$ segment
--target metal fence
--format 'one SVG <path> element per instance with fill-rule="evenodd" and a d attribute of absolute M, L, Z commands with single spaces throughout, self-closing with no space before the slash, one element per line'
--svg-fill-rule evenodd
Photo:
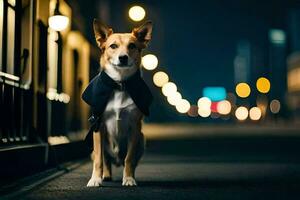
<path fill-rule="evenodd" d="M 16 76 L 2 72 L 0 72 L 0 123 L 1 121 L 0 130 L 0 147 L 13 144 L 17 144 L 26 143 L 31 140 L 30 135 L 32 124 L 32 118 L 33 96 L 32 89 L 24 87 L 21 83 L 20 78 Z"/>

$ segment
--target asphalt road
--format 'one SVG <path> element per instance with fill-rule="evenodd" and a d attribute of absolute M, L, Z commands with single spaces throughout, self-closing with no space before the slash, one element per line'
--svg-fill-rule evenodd
<path fill-rule="evenodd" d="M 258 134 L 254 136 L 239 136 L 209 137 L 178 139 L 161 139 L 148 141 L 146 152 L 137 170 L 136 176 L 138 187 L 121 187 L 122 168 L 113 168 L 113 181 L 104 183 L 103 187 L 91 188 L 86 187 L 92 171 L 92 163 L 88 160 L 75 169 L 18 196 L 13 199 L 30 200 L 49 200 L 55 199 L 62 200 L 85 199 L 89 200 L 142 199 L 168 199 L 172 200 L 181 199 L 207 199 L 216 200 L 220 199 L 237 200 L 279 199 L 283 200 L 292 199 L 300 199 L 300 137 L 291 135 L 269 136 Z"/>
<path fill-rule="evenodd" d="M 296 163 L 254 162 L 213 162 L 203 161 L 200 157 L 165 155 L 160 155 L 146 154 L 137 170 L 137 175 L 138 187 L 125 187 L 121 186 L 122 168 L 113 168 L 113 181 L 104 183 L 103 187 L 91 188 L 87 188 L 86 184 L 91 173 L 91 162 L 86 162 L 76 169 L 57 178 L 17 198 L 24 200 L 45 200 L 56 199 L 60 200 L 71 199 L 86 199 L 91 200 L 95 199 L 99 200 L 110 199 L 110 200 L 121 199 L 168 199 L 172 200 L 177 199 L 228 199 L 232 200 L 259 199 L 300 199 L 300 164 Z"/>

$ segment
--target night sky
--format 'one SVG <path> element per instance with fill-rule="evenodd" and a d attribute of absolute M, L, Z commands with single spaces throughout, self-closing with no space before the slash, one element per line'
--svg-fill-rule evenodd
<path fill-rule="evenodd" d="M 270 1 L 252 1 L 254 0 L 234 1 L 213 0 L 207 1 L 192 1 L 188 0 L 182 1 L 157 1 L 153 0 L 139 1 L 123 1 L 119 0 L 95 1 L 96 0 L 82 1 L 69 0 L 68 2 L 72 5 L 75 12 L 74 17 L 73 28 L 82 30 L 91 43 L 95 45 L 92 29 L 92 22 L 93 18 L 100 18 L 110 26 L 114 28 L 115 32 L 128 32 L 135 26 L 139 26 L 143 22 L 133 23 L 128 17 L 128 9 L 133 5 L 140 5 L 144 7 L 146 11 L 146 19 L 152 20 L 154 24 L 153 37 L 149 47 L 145 53 L 150 52 L 155 54 L 159 59 L 159 69 L 167 72 L 173 82 L 177 84 L 179 90 L 183 96 L 193 104 L 196 104 L 199 97 L 201 97 L 203 87 L 208 86 L 223 86 L 229 91 L 234 91 L 234 84 L 233 61 L 236 54 L 236 50 L 237 42 L 241 40 L 248 40 L 259 52 L 262 58 L 260 62 L 260 66 L 256 66 L 254 75 L 264 75 L 268 73 L 268 31 L 272 28 L 287 29 L 288 10 L 296 8 L 297 2 L 293 1 L 276 0 Z M 156 96 L 153 110 L 151 117 L 147 120 L 154 121 L 169 121 L 173 120 L 194 121 L 200 121 L 203 119 L 192 119 L 177 115 L 175 109 L 167 105 L 159 90 L 154 87 L 150 80 L 148 82 Z M 153 72 L 146 72 L 145 78 L 149 80 Z"/>

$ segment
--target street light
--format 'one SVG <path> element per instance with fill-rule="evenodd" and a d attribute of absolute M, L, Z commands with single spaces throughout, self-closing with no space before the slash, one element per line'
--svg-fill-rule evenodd
<path fill-rule="evenodd" d="M 67 28 L 67 27 L 69 23 L 69 19 L 68 17 L 61 14 L 59 10 L 59 0 L 57 0 L 56 3 L 54 13 L 51 17 L 49 17 L 48 21 L 50 28 L 56 31 L 61 31 Z"/>
<path fill-rule="evenodd" d="M 143 20 L 146 14 L 146 13 L 143 7 L 139 6 L 134 6 L 130 8 L 129 11 L 129 17 L 134 21 L 139 21 Z"/>
<path fill-rule="evenodd" d="M 154 70 L 158 65 L 158 60 L 156 56 L 152 54 L 148 54 L 142 57 L 142 64 L 145 69 L 150 70 Z"/>

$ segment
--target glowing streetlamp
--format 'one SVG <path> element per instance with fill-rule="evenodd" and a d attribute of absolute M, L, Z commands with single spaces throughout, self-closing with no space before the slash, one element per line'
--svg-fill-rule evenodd
<path fill-rule="evenodd" d="M 247 119 L 248 117 L 248 109 L 246 107 L 240 106 L 242 107 L 238 107 L 235 112 L 235 115 L 238 120 L 243 121 Z"/>
<path fill-rule="evenodd" d="M 162 93 L 167 97 L 171 95 L 172 94 L 177 92 L 177 87 L 173 82 L 169 82 L 165 84 L 164 85 L 162 88 Z"/>
<path fill-rule="evenodd" d="M 180 100 L 179 104 L 176 105 L 176 110 L 180 113 L 187 113 L 189 110 L 191 106 L 189 102 L 185 99 L 181 99 L 183 100 Z"/>
<path fill-rule="evenodd" d="M 134 21 L 139 21 L 143 20 L 146 14 L 146 13 L 143 7 L 139 6 L 134 6 L 129 9 L 129 13 L 128 13 L 130 18 Z"/>
<path fill-rule="evenodd" d="M 246 83 L 240 83 L 238 84 L 237 84 L 236 88 L 236 92 L 239 97 L 244 98 L 248 97 L 249 96 L 251 91 L 250 86 Z"/>
<path fill-rule="evenodd" d="M 67 27 L 69 23 L 69 19 L 68 17 L 61 14 L 59 10 L 59 0 L 57 0 L 56 3 L 54 13 L 51 17 L 49 17 L 48 21 L 50 28 L 56 31 L 61 31 L 67 28 Z"/>
<path fill-rule="evenodd" d="M 225 100 L 218 102 L 217 106 L 217 110 L 219 114 L 226 115 L 230 113 L 231 111 L 231 104 L 228 100 Z"/>
<path fill-rule="evenodd" d="M 159 71 L 160 72 L 156 72 L 153 77 L 153 81 L 154 83 L 157 87 L 161 87 L 169 81 L 169 77 L 168 76 L 165 72 Z"/>
<path fill-rule="evenodd" d="M 271 85 L 269 80 L 268 79 L 264 77 L 260 77 L 257 81 L 256 84 L 257 90 L 262 93 L 268 93 L 270 89 Z"/>
<path fill-rule="evenodd" d="M 148 70 L 152 70 L 156 68 L 158 64 L 158 60 L 156 56 L 152 54 L 148 54 L 142 57 L 142 64 L 144 68 Z"/>
<path fill-rule="evenodd" d="M 249 112 L 249 116 L 251 120 L 256 121 L 260 119 L 262 115 L 262 113 L 260 109 L 261 108 L 256 107 L 252 107 Z"/>

